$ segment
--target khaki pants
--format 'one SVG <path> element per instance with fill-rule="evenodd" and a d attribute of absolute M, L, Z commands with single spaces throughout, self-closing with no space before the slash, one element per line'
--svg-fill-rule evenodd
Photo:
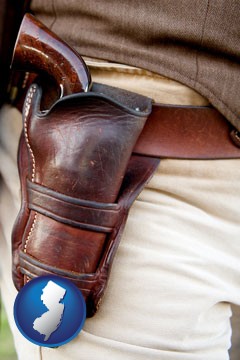
<path fill-rule="evenodd" d="M 19 207 L 19 185 L 16 164 L 17 143 L 21 127 L 21 116 L 15 109 L 5 106 L 1 112 L 1 137 L 0 170 L 2 175 L 0 220 L 2 233 L 0 241 L 1 261 L 0 283 L 2 295 L 13 333 L 17 352 L 20 360 L 37 359 L 130 360 L 146 360 L 150 359 L 171 360 L 226 360 L 231 343 L 231 303 L 240 305 L 240 239 L 240 206 L 240 160 L 195 161 L 191 160 L 162 160 L 155 175 L 133 205 L 113 266 L 108 286 L 99 311 L 93 318 L 87 320 L 83 329 L 77 337 L 69 343 L 57 349 L 41 348 L 24 339 L 15 326 L 12 313 L 16 292 L 11 280 L 11 253 L 10 237 L 12 226 Z M 90 62 L 94 80 L 140 92 L 155 98 L 159 102 L 178 104 L 205 105 L 207 101 L 190 89 L 175 82 L 153 74 L 129 67 Z"/>

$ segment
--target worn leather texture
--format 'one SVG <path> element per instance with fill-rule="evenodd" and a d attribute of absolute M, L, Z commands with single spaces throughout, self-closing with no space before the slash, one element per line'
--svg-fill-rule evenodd
<path fill-rule="evenodd" d="M 38 86 L 32 85 L 27 95 L 23 111 L 23 133 L 20 141 L 18 161 L 22 192 L 22 205 L 13 230 L 12 238 L 13 260 L 13 281 L 18 290 L 33 277 L 46 274 L 55 274 L 72 280 L 81 290 L 86 300 L 88 316 L 92 316 L 96 311 L 105 289 L 111 266 L 127 216 L 129 207 L 157 167 L 159 160 L 154 158 L 138 156 L 131 156 L 133 148 L 151 110 L 151 101 L 147 99 L 144 103 L 142 96 L 138 107 L 136 97 L 127 96 L 124 101 L 124 95 L 115 91 L 115 98 L 121 99 L 122 103 L 111 99 L 106 95 L 94 93 L 81 93 L 66 97 L 59 101 L 47 112 L 40 112 L 41 91 Z"/>
<path fill-rule="evenodd" d="M 189 106 L 174 106 L 154 104 L 153 109 L 135 146 L 133 152 L 136 154 L 141 154 L 163 158 L 194 159 L 201 159 L 205 160 L 214 159 L 223 159 L 240 158 L 240 141 L 239 132 L 235 130 L 223 115 L 214 108 L 210 106 L 199 107 Z"/>

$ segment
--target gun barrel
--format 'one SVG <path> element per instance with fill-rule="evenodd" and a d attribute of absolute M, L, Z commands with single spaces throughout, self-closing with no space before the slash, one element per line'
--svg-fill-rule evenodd
<path fill-rule="evenodd" d="M 60 89 L 61 97 L 74 93 L 88 91 L 91 84 L 91 78 L 87 67 L 81 56 L 38 20 L 32 14 L 25 14 L 22 22 L 14 49 L 11 67 L 14 69 L 37 73 L 37 74 L 44 73 L 54 78 Z"/>

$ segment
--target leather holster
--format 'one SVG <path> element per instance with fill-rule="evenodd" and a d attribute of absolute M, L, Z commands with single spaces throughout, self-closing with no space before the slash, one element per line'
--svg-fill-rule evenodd
<path fill-rule="evenodd" d="M 23 110 L 23 129 L 19 146 L 18 163 L 22 197 L 21 208 L 15 223 L 12 236 L 13 266 L 13 281 L 18 290 L 28 281 L 36 276 L 53 274 L 72 280 L 81 290 L 86 300 L 88 316 L 92 316 L 97 309 L 105 289 L 110 269 L 124 226 L 130 206 L 158 165 L 160 160 L 148 157 L 132 155 L 132 151 L 151 109 L 151 100 L 141 96 L 101 85 L 94 85 L 91 92 L 71 95 L 57 101 L 50 110 L 44 112 L 40 111 L 41 96 L 41 88 L 33 84 L 28 91 Z"/>

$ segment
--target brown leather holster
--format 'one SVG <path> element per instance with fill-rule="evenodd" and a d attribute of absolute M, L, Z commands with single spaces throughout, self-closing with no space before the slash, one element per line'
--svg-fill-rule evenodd
<path fill-rule="evenodd" d="M 74 94 L 57 101 L 48 112 L 40 112 L 41 90 L 37 85 L 32 85 L 28 91 L 23 110 L 23 132 L 20 140 L 18 162 L 22 197 L 21 208 L 13 230 L 12 238 L 13 254 L 13 277 L 16 288 L 20 289 L 30 279 L 41 275 L 54 274 L 71 280 L 80 288 L 86 300 L 88 316 L 92 316 L 96 311 L 104 292 L 115 252 L 118 246 L 130 206 L 145 184 L 151 177 L 159 162 L 157 158 L 131 154 L 151 110 L 151 100 L 138 95 L 103 86 L 94 85 L 91 92 Z"/>

